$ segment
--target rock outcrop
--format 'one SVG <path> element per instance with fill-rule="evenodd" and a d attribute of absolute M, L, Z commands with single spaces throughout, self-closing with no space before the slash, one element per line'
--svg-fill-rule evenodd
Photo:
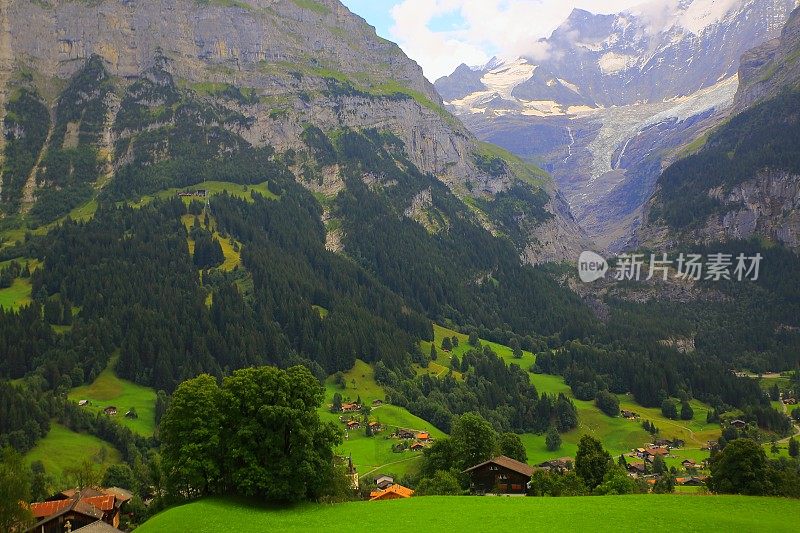
<path fill-rule="evenodd" d="M 271 145 L 278 151 L 307 149 L 300 137 L 308 123 L 328 132 L 345 128 L 386 130 L 403 141 L 409 160 L 423 172 L 434 175 L 463 200 L 472 195 L 471 184 L 491 181 L 494 194 L 508 189 L 520 176 L 500 181 L 482 171 L 477 164 L 478 143 L 469 131 L 442 107 L 442 101 L 417 64 L 405 56 L 395 44 L 378 37 L 373 29 L 336 0 L 156 0 L 148 2 L 100 0 L 91 2 L 2 0 L 0 25 L 0 99 L 24 73 L 35 73 L 25 82 L 35 84 L 51 108 L 56 104 L 46 87 L 61 86 L 93 56 L 99 56 L 120 90 L 152 69 L 156 57 L 164 57 L 163 68 L 182 86 L 243 116 L 248 126 L 235 131 L 255 147 Z M 558 253 L 559 248 L 579 248 L 583 238 L 567 209 L 555 199 L 555 190 L 549 185 L 551 221 L 531 233 L 528 244 L 520 249 L 520 255 L 530 262 L 568 258 Z M 113 92 L 106 103 L 108 125 L 102 135 L 109 147 L 121 133 L 109 132 L 120 98 Z M 251 96 L 237 103 L 219 98 L 225 87 L 235 87 Z M 111 168 L 118 168 L 130 154 L 121 153 Z M 489 217 L 479 217 L 489 229 L 495 229 Z M 559 242 L 558 246 L 539 247 L 540 242 Z"/>

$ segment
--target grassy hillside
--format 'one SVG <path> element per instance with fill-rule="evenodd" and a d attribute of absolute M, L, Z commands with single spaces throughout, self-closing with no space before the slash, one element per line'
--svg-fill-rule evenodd
<path fill-rule="evenodd" d="M 651 437 L 641 426 L 641 421 L 627 420 L 620 417 L 611 418 L 600 411 L 593 402 L 574 399 L 570 389 L 561 376 L 529 373 L 531 381 L 540 393 L 555 394 L 562 393 L 573 399 L 579 414 L 579 426 L 574 430 L 562 435 L 562 448 L 553 453 L 546 449 L 544 435 L 525 434 L 521 436 L 530 464 L 537 464 L 556 457 L 575 455 L 580 437 L 585 434 L 589 434 L 601 440 L 608 451 L 616 457 L 650 441 Z M 699 450 L 709 440 L 716 439 L 720 434 L 719 424 L 706 424 L 706 417 L 709 407 L 698 401 L 691 401 L 695 414 L 693 421 L 672 421 L 662 416 L 660 408 L 642 408 L 626 395 L 619 395 L 621 409 L 631 410 L 652 421 L 660 430 L 659 437 L 683 439 L 687 443 L 685 449 L 676 450 L 666 463 L 677 466 L 684 459 L 689 458 L 699 461 L 708 457 L 708 452 Z M 467 342 L 468 336 L 438 325 L 434 325 L 435 343 L 438 351 L 437 368 L 431 373 L 445 373 L 450 366 L 450 357 L 459 358 L 472 347 Z M 481 344 L 490 346 L 497 354 L 509 364 L 517 364 L 527 372 L 535 362 L 535 355 L 524 351 L 522 359 L 515 359 L 509 347 L 481 339 Z M 458 337 L 459 343 L 449 354 L 439 348 L 444 337 Z M 429 353 L 431 343 L 422 342 L 423 353 Z"/>
<path fill-rule="evenodd" d="M 104 465 L 108 465 L 121 462 L 120 452 L 110 444 L 92 435 L 75 432 L 66 427 L 56 423 L 51 423 L 51 428 L 47 436 L 39 441 L 33 449 L 25 455 L 25 459 L 28 464 L 40 460 L 44 465 L 47 473 L 59 478 L 65 468 L 79 465 L 83 460 L 90 459 Z"/>
<path fill-rule="evenodd" d="M 258 507 L 246 502 L 221 499 L 209 499 L 174 508 L 157 515 L 135 531 L 142 533 L 183 531 L 204 532 L 236 531 L 240 532 L 281 531 L 380 531 L 400 524 L 424 531 L 456 531 L 460 530 L 501 531 L 638 531 L 659 532 L 688 531 L 760 531 L 783 532 L 797 531 L 793 517 L 800 513 L 800 501 L 796 500 L 731 496 L 674 496 L 640 495 L 633 496 L 558 498 L 432 497 L 423 497 L 382 502 L 357 502 L 334 505 L 306 505 L 285 509 Z"/>
<path fill-rule="evenodd" d="M 134 204 L 134 207 L 140 207 L 147 204 L 156 198 L 165 199 L 173 197 L 180 191 L 186 190 L 189 191 L 205 189 L 209 195 L 214 195 L 226 192 L 231 195 L 250 201 L 252 197 L 251 193 L 256 192 L 267 198 L 276 199 L 279 197 L 268 189 L 267 182 L 255 185 L 245 185 L 228 182 L 214 181 L 205 181 L 195 185 L 179 188 L 172 188 L 161 191 L 155 194 L 142 197 Z M 187 197 L 183 199 L 187 203 L 197 198 Z"/>
<path fill-rule="evenodd" d="M 17 310 L 21 307 L 30 303 L 31 299 L 32 286 L 29 279 L 15 278 L 9 288 L 0 289 L 0 307 L 6 309 Z"/>
<path fill-rule="evenodd" d="M 411 414 L 406 409 L 393 405 L 385 404 L 372 409 L 371 419 L 379 422 L 388 429 L 372 437 L 367 437 L 365 429 L 349 431 L 343 444 L 337 451 L 338 455 L 351 456 L 360 476 L 366 477 L 371 474 L 386 473 L 401 475 L 418 468 L 421 453 L 408 451 L 396 453 L 392 451 L 392 446 L 399 440 L 388 437 L 398 427 L 429 432 L 435 439 L 446 436 L 428 422 Z M 333 421 L 340 427 L 345 428 L 339 420 L 340 414 L 330 412 L 328 407 L 335 393 L 340 393 L 344 399 L 354 401 L 359 397 L 365 405 L 371 405 L 373 400 L 385 400 L 385 392 L 374 380 L 374 371 L 370 365 L 358 359 L 353 369 L 344 374 L 345 387 L 338 386 L 332 376 L 326 383 L 326 399 L 319 411 L 323 420 Z M 362 415 L 353 414 L 359 421 Z"/>
<path fill-rule="evenodd" d="M 107 368 L 98 376 L 92 384 L 75 388 L 67 395 L 72 401 L 88 400 L 92 403 L 84 408 L 93 412 L 100 411 L 106 407 L 113 405 L 120 411 L 117 417 L 118 421 L 135 432 L 145 436 L 152 436 L 155 429 L 155 404 L 156 394 L 154 390 L 119 378 L 115 374 L 114 369 L 117 358 L 113 357 Z M 131 406 L 135 408 L 138 415 L 137 419 L 127 419 L 124 415 Z"/>

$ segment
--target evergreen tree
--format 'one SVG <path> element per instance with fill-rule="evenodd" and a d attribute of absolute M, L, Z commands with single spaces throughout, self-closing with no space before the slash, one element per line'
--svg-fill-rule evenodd
<path fill-rule="evenodd" d="M 480 343 L 478 335 L 476 331 L 475 330 L 471 330 L 469 334 L 468 340 L 468 344 L 474 347 L 478 347 Z"/>
<path fill-rule="evenodd" d="M 788 448 L 788 453 L 790 457 L 797 458 L 800 456 L 800 445 L 796 439 L 793 437 L 789 439 Z"/>
<path fill-rule="evenodd" d="M 680 416 L 681 420 L 692 420 L 694 417 L 694 413 L 693 409 L 688 401 L 683 401 L 681 405 L 681 409 Z"/>
<path fill-rule="evenodd" d="M 613 461 L 609 453 L 603 449 L 602 444 L 596 439 L 588 435 L 583 435 L 579 442 L 575 462 L 575 470 L 578 476 L 582 478 L 589 490 L 593 490 L 602 483 L 607 471 L 613 466 Z"/>
<path fill-rule="evenodd" d="M 662 403 L 661 408 L 663 416 L 670 419 L 675 420 L 678 418 L 678 413 L 675 401 L 671 399 L 667 398 Z"/>
<path fill-rule="evenodd" d="M 450 352 L 453 348 L 451 339 L 448 337 L 444 337 L 441 343 L 441 346 L 442 350 Z"/>
<path fill-rule="evenodd" d="M 545 441 L 546 447 L 548 451 L 555 451 L 559 449 L 562 444 L 562 440 L 560 435 L 555 426 L 550 426 L 547 432 L 545 437 Z"/>

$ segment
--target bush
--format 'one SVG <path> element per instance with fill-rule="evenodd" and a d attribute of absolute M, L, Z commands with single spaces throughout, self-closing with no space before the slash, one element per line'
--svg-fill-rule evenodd
<path fill-rule="evenodd" d="M 595 404 L 599 409 L 609 416 L 613 417 L 618 415 L 620 411 L 618 398 L 607 390 L 597 392 L 595 399 Z"/>

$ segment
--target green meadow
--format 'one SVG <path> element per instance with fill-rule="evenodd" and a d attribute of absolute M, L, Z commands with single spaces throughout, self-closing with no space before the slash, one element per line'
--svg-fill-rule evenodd
<path fill-rule="evenodd" d="M 206 181 L 186 187 L 166 189 L 152 195 L 147 195 L 142 197 L 136 202 L 132 204 L 135 207 L 141 207 L 151 202 L 155 199 L 167 199 L 175 196 L 181 191 L 189 191 L 205 189 L 209 195 L 214 195 L 226 192 L 231 195 L 250 201 L 252 201 L 252 193 L 255 192 L 269 199 L 278 199 L 277 195 L 270 191 L 266 182 L 254 185 L 243 185 L 230 182 L 214 181 Z M 188 197 L 183 197 L 184 200 L 187 204 L 193 200 L 198 200 L 198 198 Z"/>
<path fill-rule="evenodd" d="M 25 459 L 28 464 L 40 460 L 44 465 L 47 473 L 57 478 L 61 476 L 64 468 L 77 466 L 84 460 L 89 459 L 107 466 L 122 461 L 119 451 L 110 444 L 92 435 L 75 432 L 62 425 L 52 422 L 50 430 L 45 438 L 39 440 L 35 447 L 25 455 Z"/>
<path fill-rule="evenodd" d="M 32 287 L 29 279 L 15 278 L 9 288 L 0 289 L 0 307 L 9 310 L 17 310 L 31 302 L 31 297 Z"/>
<path fill-rule="evenodd" d="M 554 498 L 460 497 L 413 497 L 409 499 L 375 502 L 355 502 L 325 505 L 308 504 L 285 508 L 266 507 L 253 502 L 225 499 L 207 499 L 166 510 L 151 519 L 135 531 L 142 533 L 191 531 L 197 533 L 231 531 L 241 532 L 286 531 L 371 532 L 402 527 L 426 532 L 477 531 L 487 532 L 528 531 L 556 532 L 593 531 L 616 532 L 645 531 L 655 533 L 681 531 L 694 532 L 767 531 L 774 533 L 797 531 L 796 517 L 800 515 L 800 500 L 731 496 L 655 495 L 629 496 Z"/>
<path fill-rule="evenodd" d="M 631 410 L 641 415 L 641 420 L 628 420 L 621 417 L 609 417 L 597 408 L 592 401 L 582 401 L 574 398 L 569 387 L 560 376 L 533 373 L 529 371 L 535 362 L 535 354 L 523 351 L 522 359 L 515 359 L 509 347 L 481 339 L 481 344 L 490 346 L 497 354 L 509 364 L 516 364 L 529 373 L 531 381 L 539 393 L 556 394 L 562 393 L 573 400 L 578 411 L 579 427 L 562 435 L 562 447 L 554 452 L 546 450 L 544 435 L 524 434 L 521 438 L 526 448 L 529 463 L 536 464 L 558 457 L 567 456 L 574 457 L 581 435 L 588 434 L 600 439 L 607 450 L 616 457 L 653 440 L 640 423 L 648 418 L 660 429 L 659 438 L 682 439 L 687 443 L 685 449 L 675 450 L 667 462 L 669 466 L 676 465 L 688 458 L 700 461 L 708 457 L 709 453 L 700 449 L 707 441 L 717 439 L 720 434 L 719 424 L 706 424 L 706 416 L 710 407 L 696 400 L 690 401 L 696 417 L 690 421 L 673 421 L 663 417 L 660 408 L 646 408 L 639 406 L 629 395 L 619 395 L 621 409 Z M 438 356 L 436 363 L 424 371 L 432 374 L 443 375 L 449 370 L 451 357 L 461 358 L 471 347 L 468 343 L 468 336 L 439 325 L 434 325 L 434 343 L 437 348 Z M 458 346 L 448 353 L 440 348 L 443 338 L 455 336 L 459 341 Z M 431 342 L 422 342 L 421 347 L 426 355 L 430 350 Z"/>
<path fill-rule="evenodd" d="M 444 438 L 445 434 L 426 421 L 409 413 L 406 409 L 385 403 L 373 408 L 370 416 L 371 420 L 379 422 L 387 428 L 372 437 L 367 437 L 365 429 L 349 431 L 342 445 L 336 452 L 341 456 L 351 456 L 360 476 L 381 473 L 391 473 L 399 476 L 418 468 L 421 456 L 420 452 L 407 451 L 396 453 L 392 451 L 392 446 L 400 441 L 388 437 L 398 427 L 429 432 L 433 438 Z M 374 399 L 385 401 L 385 394 L 381 386 L 375 382 L 373 367 L 358 359 L 352 370 L 344 373 L 345 389 L 336 384 L 333 377 L 327 380 L 325 386 L 325 401 L 319 411 L 321 418 L 335 423 L 344 430 L 344 425 L 339 421 L 340 413 L 331 413 L 329 407 L 336 392 L 340 393 L 344 399 L 354 401 L 359 397 L 365 405 L 371 406 Z M 354 412 L 353 417 L 361 421 L 362 416 Z"/>
<path fill-rule="evenodd" d="M 96 413 L 108 406 L 115 406 L 118 410 L 118 414 L 115 418 L 121 423 L 140 435 L 147 436 L 152 436 L 155 429 L 155 404 L 156 394 L 154 390 L 116 377 L 114 370 L 118 355 L 111 359 L 108 366 L 95 380 L 92 384 L 75 388 L 68 394 L 68 398 L 76 402 L 86 399 L 90 401 L 90 405 L 83 408 Z M 131 419 L 123 416 L 131 407 L 135 408 L 138 415 L 138 419 Z"/>

